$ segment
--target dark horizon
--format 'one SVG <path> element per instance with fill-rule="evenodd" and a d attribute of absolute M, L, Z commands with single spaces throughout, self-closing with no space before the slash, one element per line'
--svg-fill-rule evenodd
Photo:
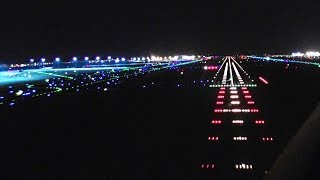
<path fill-rule="evenodd" d="M 290 53 L 296 51 L 320 50 L 320 24 L 318 23 L 319 15 L 315 4 L 302 5 L 291 1 L 283 2 L 272 1 L 262 2 L 249 1 L 245 2 L 230 1 L 226 2 L 199 2 L 194 3 L 166 1 L 143 1 L 125 2 L 114 1 L 102 2 L 93 1 L 73 3 L 69 2 L 45 2 L 37 1 L 27 2 L 7 1 L 2 4 L 3 9 L 0 13 L 2 25 L 0 32 L 0 59 L 2 63 L 24 62 L 31 58 L 45 57 L 84 56 L 146 56 L 152 53 L 161 55 L 178 54 L 219 54 L 223 55 L 232 54 L 269 53 Z"/>

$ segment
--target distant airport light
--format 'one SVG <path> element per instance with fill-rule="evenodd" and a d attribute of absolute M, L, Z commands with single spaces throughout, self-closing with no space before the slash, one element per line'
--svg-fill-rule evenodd
<path fill-rule="evenodd" d="M 175 56 L 171 59 L 175 61 L 179 59 L 179 56 Z"/>
<path fill-rule="evenodd" d="M 100 57 L 98 56 L 97 55 L 96 60 L 100 60 Z"/>
<path fill-rule="evenodd" d="M 219 91 L 219 94 L 225 94 L 225 91 Z"/>
<path fill-rule="evenodd" d="M 55 61 L 58 62 L 60 61 L 60 58 L 55 58 Z"/>
<path fill-rule="evenodd" d="M 194 60 L 195 58 L 195 56 L 194 55 L 190 56 L 184 55 L 182 57 L 183 60 Z"/>
<path fill-rule="evenodd" d="M 34 59 L 30 59 L 30 62 L 33 63 L 34 61 Z"/>
<path fill-rule="evenodd" d="M 249 91 L 243 91 L 243 94 L 249 94 Z"/>
<path fill-rule="evenodd" d="M 111 56 L 108 56 L 107 59 L 110 60 L 112 59 Z"/>
<path fill-rule="evenodd" d="M 268 81 L 261 77 L 259 77 L 259 81 L 260 79 L 264 84 L 268 84 Z"/>
<path fill-rule="evenodd" d="M 77 61 L 77 57 L 73 57 L 73 61 Z"/>
<path fill-rule="evenodd" d="M 225 97 L 223 95 L 219 95 L 218 98 L 219 99 L 223 99 Z"/>
<path fill-rule="evenodd" d="M 306 55 L 309 57 L 319 57 L 320 56 L 320 52 L 308 51 L 310 52 L 306 52 Z"/>
<path fill-rule="evenodd" d="M 45 62 L 45 58 L 41 58 L 41 62 L 45 63 L 43 62 Z"/>
<path fill-rule="evenodd" d="M 225 103 L 222 101 L 217 101 L 216 103 L 217 105 L 221 105 Z"/>
<path fill-rule="evenodd" d="M 295 57 L 300 57 L 304 56 L 304 53 L 296 52 L 297 53 L 292 53 L 292 56 Z"/>
<path fill-rule="evenodd" d="M 253 97 L 250 95 L 247 95 L 243 96 L 247 99 L 249 99 Z"/>
<path fill-rule="evenodd" d="M 121 58 L 121 61 L 125 61 L 126 59 L 125 58 Z"/>
<path fill-rule="evenodd" d="M 89 59 L 89 57 L 85 57 L 85 61 L 88 61 Z"/>
<path fill-rule="evenodd" d="M 234 105 L 239 105 L 240 103 L 240 101 L 231 101 L 231 104 Z"/>
<path fill-rule="evenodd" d="M 119 63 L 120 61 L 120 59 L 118 58 L 116 58 L 115 63 Z"/>

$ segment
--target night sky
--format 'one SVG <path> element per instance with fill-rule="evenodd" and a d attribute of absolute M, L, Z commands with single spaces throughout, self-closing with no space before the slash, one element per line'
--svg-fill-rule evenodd
<path fill-rule="evenodd" d="M 298 3 L 291 1 L 247 1 L 243 0 L 231 1 L 195 1 L 191 2 L 170 0 L 134 1 L 109 0 L 101 1 L 75 1 L 71 2 L 59 1 L 14 1 L 1 2 L 0 17 L 0 62 L 24 61 L 30 58 L 46 57 L 48 58 L 58 56 L 62 57 L 81 56 L 87 55 L 92 56 L 98 55 L 105 56 L 109 55 L 116 56 L 134 56 L 155 54 L 159 55 L 192 53 L 199 54 L 268 53 L 284 53 L 299 50 L 320 50 L 320 16 L 318 4 Z"/>

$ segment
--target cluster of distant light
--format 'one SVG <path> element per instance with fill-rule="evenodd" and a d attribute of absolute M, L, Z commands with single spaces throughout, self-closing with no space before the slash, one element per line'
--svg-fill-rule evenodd
<path fill-rule="evenodd" d="M 50 96 L 55 93 L 63 91 L 75 90 L 76 92 L 80 92 L 80 90 L 84 90 L 93 85 L 99 85 L 97 88 L 98 91 L 102 90 L 106 92 L 111 84 L 118 85 L 120 78 L 127 78 L 130 76 L 137 76 L 138 74 L 142 74 L 154 71 L 158 71 L 164 69 L 168 69 L 189 64 L 194 63 L 199 61 L 197 60 L 193 61 L 187 61 L 172 63 L 168 62 L 162 63 L 156 63 L 162 66 L 155 66 L 147 65 L 129 68 L 124 68 L 114 71 L 114 69 L 111 71 L 97 71 L 93 72 L 91 71 L 87 73 L 85 72 L 80 74 L 76 73 L 74 77 L 65 76 L 53 73 L 39 72 L 38 73 L 50 75 L 55 77 L 45 80 L 45 84 L 39 80 L 40 86 L 30 85 L 26 84 L 27 88 L 19 87 L 19 89 L 15 89 L 11 86 L 9 86 L 8 93 L 3 96 L 0 96 L 0 105 L 9 104 L 9 106 L 15 106 L 17 98 L 24 99 L 18 97 L 28 97 Z M 117 73 L 128 71 L 126 70 L 134 70 L 129 73 L 125 73 L 121 75 Z M 78 72 L 77 70 L 82 68 L 74 68 L 74 72 Z M 54 70 L 56 73 L 57 69 Z M 143 87 L 146 88 L 145 84 Z M 154 84 L 152 81 L 152 85 Z"/>
<path fill-rule="evenodd" d="M 298 52 L 292 53 L 292 55 L 290 56 L 295 57 L 310 57 L 308 58 L 313 57 L 320 57 L 320 52 L 310 51 L 309 51 L 305 53 Z"/>
<path fill-rule="evenodd" d="M 104 62 L 112 62 L 116 63 L 125 62 L 148 62 L 169 61 L 190 61 L 194 60 L 198 57 L 194 55 L 176 55 L 174 56 L 166 56 L 162 57 L 160 56 L 140 57 L 133 57 L 126 59 L 128 58 L 123 57 L 119 58 L 120 57 L 110 57 L 112 56 L 103 57 L 97 56 L 92 58 L 87 56 L 82 58 L 76 57 L 72 57 L 71 59 L 67 58 L 65 62 L 70 63 L 74 63 L 81 60 L 89 63 Z M 25 64 L 26 63 L 20 64 L 11 64 L 10 67 L 22 67 L 35 65 L 50 65 L 54 63 L 58 63 L 62 62 L 63 59 L 59 57 L 50 58 L 49 62 L 46 58 L 41 58 L 37 60 L 33 58 L 29 60 L 29 63 Z M 198 56 L 199 60 L 202 57 Z"/>
<path fill-rule="evenodd" d="M 182 60 L 195 60 L 196 58 L 196 56 L 194 55 L 177 55 L 175 56 L 170 56 L 166 57 L 168 56 L 163 57 L 159 56 L 151 56 L 150 60 L 153 61 L 165 61 L 169 60 L 173 61 Z"/>
<path fill-rule="evenodd" d="M 311 65 L 315 65 L 320 67 L 320 63 L 314 62 L 301 61 L 293 60 L 283 59 L 279 59 L 267 57 L 263 57 L 251 56 L 247 56 L 250 58 L 265 61 L 263 60 L 270 61 L 278 62 L 293 63 L 306 64 Z"/>

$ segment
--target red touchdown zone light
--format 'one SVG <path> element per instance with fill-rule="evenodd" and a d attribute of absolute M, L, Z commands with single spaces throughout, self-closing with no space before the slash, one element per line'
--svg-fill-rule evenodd
<path fill-rule="evenodd" d="M 251 105 L 256 103 L 253 101 L 249 101 L 246 103 Z"/>
<path fill-rule="evenodd" d="M 249 94 L 249 91 L 245 90 L 244 92 L 243 90 L 243 94 Z"/>
<path fill-rule="evenodd" d="M 222 101 L 217 101 L 216 103 L 217 105 L 221 105 L 225 103 Z"/>
<path fill-rule="evenodd" d="M 203 169 L 212 169 L 216 166 L 212 163 L 205 163 L 207 164 L 202 164 L 201 167 Z"/>
<path fill-rule="evenodd" d="M 212 120 L 211 123 L 214 124 L 221 124 L 223 122 L 220 120 Z"/>
<path fill-rule="evenodd" d="M 208 140 L 211 141 L 218 141 L 219 139 L 219 137 L 208 137 Z"/>
<path fill-rule="evenodd" d="M 265 124 L 265 121 L 263 120 L 257 120 L 256 119 L 255 124 Z"/>
<path fill-rule="evenodd" d="M 264 142 L 268 141 L 272 141 L 275 140 L 271 137 L 262 137 L 262 139 Z"/>

